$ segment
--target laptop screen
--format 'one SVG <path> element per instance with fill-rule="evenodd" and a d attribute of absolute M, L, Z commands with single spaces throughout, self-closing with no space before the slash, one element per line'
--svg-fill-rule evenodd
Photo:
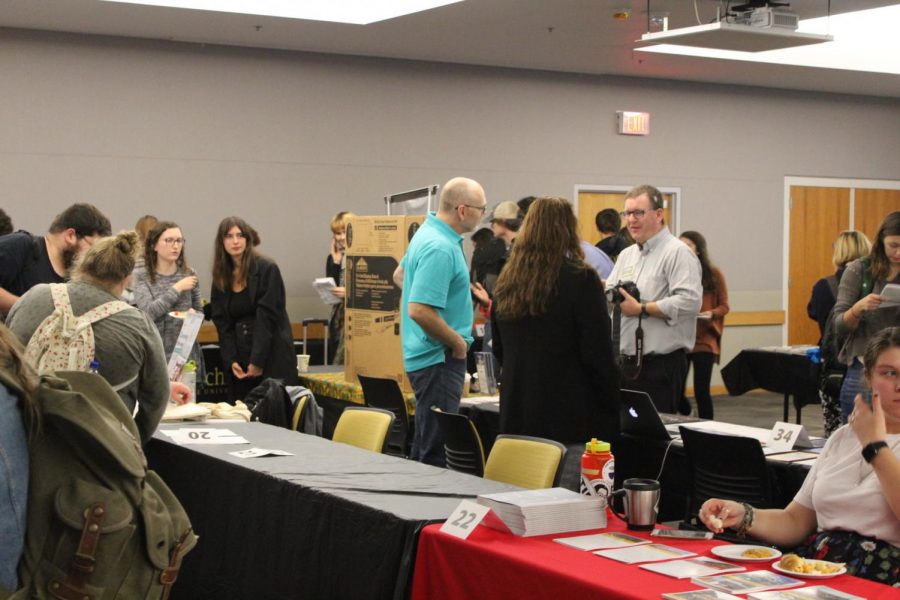
<path fill-rule="evenodd" d="M 620 411 L 620 427 L 622 433 L 633 437 L 646 438 L 665 441 L 671 440 L 672 437 L 666 428 L 650 397 L 646 392 L 622 389 L 620 393 L 621 406 Z"/>

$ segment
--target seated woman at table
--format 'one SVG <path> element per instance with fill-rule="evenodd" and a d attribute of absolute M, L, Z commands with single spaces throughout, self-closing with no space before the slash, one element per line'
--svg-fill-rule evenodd
<path fill-rule="evenodd" d="M 138 406 L 135 422 L 144 444 L 150 439 L 163 415 L 170 395 L 180 393 L 176 387 L 170 388 L 162 343 L 156 328 L 147 314 L 134 307 L 129 306 L 92 324 L 95 343 L 95 358 L 99 365 L 99 372 L 117 392 L 131 412 Z M 123 231 L 117 235 L 99 239 L 76 261 L 70 283 L 64 284 L 73 313 L 78 316 L 109 302 L 120 299 L 134 268 L 138 237 L 134 231 Z M 11 310 L 7 322 L 8 327 L 26 347 L 44 320 L 56 310 L 49 284 L 40 284 L 25 293 Z M 39 347 L 37 343 L 25 351 L 30 357 Z M 178 383 L 182 394 L 185 387 Z"/>
<path fill-rule="evenodd" d="M 219 224 L 214 245 L 213 282 L 211 296 L 212 318 L 218 333 L 221 357 L 229 387 L 229 397 L 232 402 L 246 398 L 247 393 L 268 376 L 279 379 L 288 385 L 297 384 L 297 373 L 291 327 L 286 308 L 286 293 L 280 270 L 274 261 L 258 253 L 256 247 L 260 242 L 259 234 L 240 217 L 227 217 Z"/>
<path fill-rule="evenodd" d="M 736 528 L 739 535 L 748 534 L 764 542 L 784 547 L 800 546 L 795 551 L 803 557 L 847 563 L 848 572 L 857 576 L 900 587 L 900 436 L 900 326 L 882 330 L 872 339 L 864 354 L 864 375 L 871 389 L 871 408 L 862 394 L 857 395 L 848 425 L 842 427 L 831 436 L 794 499 L 785 509 L 756 510 L 748 504 L 713 498 L 703 503 L 699 516 L 709 529 L 717 533 L 726 528 Z"/>
<path fill-rule="evenodd" d="M 568 201 L 562 198 L 539 198 L 530 207 L 509 258 L 495 286 L 492 321 L 493 351 L 502 366 L 500 401 L 500 432 L 544 437 L 568 444 L 583 444 L 593 438 L 615 441 L 619 433 L 619 373 L 612 350 L 610 321 L 602 285 L 596 272 L 584 262 L 579 240 L 576 218 Z"/>

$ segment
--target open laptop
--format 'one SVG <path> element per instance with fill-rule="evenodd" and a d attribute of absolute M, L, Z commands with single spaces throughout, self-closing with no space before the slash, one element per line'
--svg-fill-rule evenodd
<path fill-rule="evenodd" d="M 677 415 L 660 415 L 648 394 L 641 391 L 622 389 L 620 393 L 620 425 L 621 433 L 634 437 L 665 441 L 677 438 L 677 429 L 675 429 L 676 435 L 672 435 L 666 426 L 675 423 L 695 422 L 700 419 Z M 675 417 L 674 421 L 668 422 L 670 417 Z"/>

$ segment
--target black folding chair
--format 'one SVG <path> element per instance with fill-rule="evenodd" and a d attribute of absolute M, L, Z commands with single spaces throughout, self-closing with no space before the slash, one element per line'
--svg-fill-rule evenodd
<path fill-rule="evenodd" d="M 386 453 L 407 458 L 412 440 L 412 423 L 409 418 L 406 407 L 406 403 L 398 383 L 392 379 L 378 378 L 358 375 L 366 405 L 387 410 L 395 414 L 395 419 L 388 437 Z"/>
<path fill-rule="evenodd" d="M 712 433 L 682 426 L 678 428 L 688 458 L 691 484 L 685 512 L 685 525 L 704 528 L 697 516 L 703 503 L 713 497 L 748 503 L 757 508 L 769 508 L 775 505 L 774 487 L 766 459 L 759 441 L 751 438 Z"/>
<path fill-rule="evenodd" d="M 463 472 L 482 477 L 484 472 L 485 460 L 483 448 L 480 437 L 473 424 L 467 416 L 455 413 L 444 412 L 436 407 L 430 408 L 438 418 L 438 425 L 444 439 L 444 446 L 447 469 Z"/>

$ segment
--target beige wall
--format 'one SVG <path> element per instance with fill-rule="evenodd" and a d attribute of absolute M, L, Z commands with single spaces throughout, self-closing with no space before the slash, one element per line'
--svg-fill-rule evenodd
<path fill-rule="evenodd" d="M 629 185 L 646 182 L 682 188 L 681 227 L 706 233 L 712 255 L 728 279 L 736 310 L 781 309 L 783 185 L 785 175 L 900 179 L 900 107 L 896 100 L 608 77 L 588 76 L 62 35 L 3 31 L 0 35 L 0 173 L 2 204 L 18 226 L 40 233 L 59 210 L 74 201 L 93 201 L 109 215 L 115 228 L 129 227 L 146 211 L 182 223 L 189 257 L 199 272 L 204 296 L 208 295 L 212 238 L 218 219 L 231 213 L 243 216 L 261 231 L 264 251 L 276 259 L 284 272 L 293 319 L 327 314 L 308 283 L 322 272 L 329 239 L 328 220 L 339 209 L 374 215 L 383 212 L 382 196 L 466 174 L 483 182 L 491 203 L 535 193 L 572 196 L 575 184 Z M 616 109 L 650 111 L 652 136 L 638 139 L 614 135 Z M 780 343 L 780 327 L 726 335 L 726 347 Z"/>

